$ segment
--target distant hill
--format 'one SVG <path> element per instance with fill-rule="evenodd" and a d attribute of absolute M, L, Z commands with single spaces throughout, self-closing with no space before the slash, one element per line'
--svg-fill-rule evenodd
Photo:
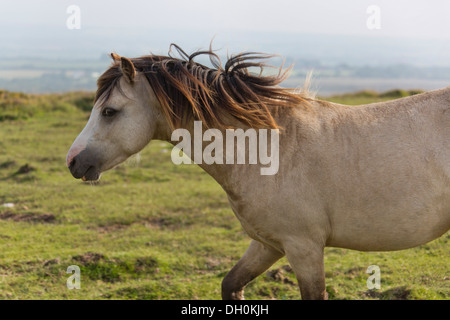
<path fill-rule="evenodd" d="M 342 35 L 311 34 L 295 32 L 276 32 L 223 30 L 214 33 L 210 30 L 179 29 L 175 30 L 164 29 L 157 32 L 140 28 L 90 28 L 68 31 L 64 25 L 60 28 L 40 27 L 30 33 L 27 26 L 10 29 L 0 43 L 0 88 L 29 93 L 60 93 L 69 91 L 84 90 L 90 91 L 96 89 L 96 79 L 110 64 L 109 52 L 114 52 L 131 58 L 151 53 L 167 55 L 171 42 L 179 44 L 187 53 L 209 48 L 210 42 L 214 37 L 213 46 L 224 63 L 228 54 L 232 55 L 244 51 L 253 51 L 280 55 L 279 59 L 274 59 L 273 64 L 280 66 L 285 58 L 285 66 L 294 64 L 292 75 L 283 85 L 291 87 L 301 86 L 308 72 L 313 71 L 315 90 L 326 96 L 334 94 L 371 89 L 379 92 L 397 88 L 430 90 L 445 87 L 450 84 L 450 47 L 447 40 L 439 39 L 400 38 L 390 37 L 370 37 Z M 199 62 L 208 64 L 207 59 L 203 60 L 199 56 Z"/>
<path fill-rule="evenodd" d="M 0 90 L 0 121 L 15 120 L 23 120 L 47 113 L 58 112 L 62 112 L 69 113 L 79 111 L 89 111 L 92 109 L 94 98 L 94 92 L 70 92 L 62 94 L 28 94 L 17 92 L 12 92 L 5 90 Z"/>
<path fill-rule="evenodd" d="M 0 90 L 0 122 L 5 121 L 24 120 L 48 113 L 59 112 L 67 113 L 80 112 L 88 112 L 92 109 L 95 93 L 91 92 L 81 91 L 69 92 L 61 94 L 28 94 L 4 90 Z M 373 91 L 363 91 L 352 93 L 348 93 L 319 99 L 350 105 L 364 104 L 395 99 L 421 93 L 421 90 L 405 90 L 397 89 L 380 93 Z"/>

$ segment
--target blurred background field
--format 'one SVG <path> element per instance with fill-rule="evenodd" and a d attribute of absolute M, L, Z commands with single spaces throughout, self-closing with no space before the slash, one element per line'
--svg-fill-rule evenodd
<path fill-rule="evenodd" d="M 215 181 L 198 167 L 193 165 L 175 166 L 170 159 L 171 145 L 160 141 L 153 141 L 140 154 L 140 160 L 133 159 L 111 171 L 104 174 L 99 183 L 86 183 L 73 179 L 65 165 L 65 156 L 73 140 L 86 123 L 93 100 L 93 92 L 75 92 L 39 95 L 9 92 L 3 90 L 0 94 L 0 209 L 0 299 L 220 299 L 220 281 L 242 255 L 250 242 L 228 205 L 225 193 Z M 439 239 L 417 248 L 398 252 L 368 253 L 332 248 L 326 248 L 327 290 L 331 299 L 450 299 L 450 258 L 448 252 L 450 235 L 446 234 Z M 247 299 L 295 299 L 300 298 L 294 275 L 284 258 L 249 285 L 245 293 Z M 392 99 L 415 93 L 401 90 L 380 93 L 368 91 L 329 97 L 328 100 L 350 104 Z M 366 283 L 369 276 L 366 272 L 369 265 L 378 265 L 381 270 L 381 290 L 368 290 Z M 69 275 L 66 271 L 69 265 L 78 265 L 81 269 L 81 289 L 70 290 L 65 286 Z"/>

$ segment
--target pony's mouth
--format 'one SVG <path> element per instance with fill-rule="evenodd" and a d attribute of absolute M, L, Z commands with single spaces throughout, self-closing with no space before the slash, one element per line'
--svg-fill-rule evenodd
<path fill-rule="evenodd" d="M 86 166 L 81 163 L 80 159 L 76 158 L 74 158 L 70 164 L 69 169 L 74 178 L 83 180 L 84 181 L 95 181 L 99 180 L 100 176 L 100 171 L 97 166 L 90 165 Z"/>
<path fill-rule="evenodd" d="M 100 176 L 100 173 L 94 166 L 90 166 L 85 173 L 81 178 L 82 181 L 95 181 L 99 180 Z"/>

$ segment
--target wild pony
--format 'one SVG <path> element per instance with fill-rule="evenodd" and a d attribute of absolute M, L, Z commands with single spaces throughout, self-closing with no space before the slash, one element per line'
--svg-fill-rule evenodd
<path fill-rule="evenodd" d="M 288 76 L 285 71 L 271 76 L 254 70 L 266 68 L 267 54 L 243 53 L 230 57 L 223 68 L 218 57 L 211 49 L 189 55 L 173 44 L 182 57 L 151 55 L 131 59 L 112 54 L 113 64 L 100 76 L 93 109 L 86 126 L 75 140 L 67 155 L 67 164 L 73 176 L 85 180 L 97 180 L 102 172 L 114 167 L 142 149 L 154 138 L 170 142 L 173 129 L 183 128 L 192 133 L 195 121 L 202 121 L 204 128 L 214 128 L 225 134 L 227 128 L 279 129 L 279 171 L 273 175 L 260 175 L 261 164 L 198 164 L 220 184 L 227 194 L 232 210 L 252 240 L 248 250 L 222 281 L 222 297 L 226 299 L 243 299 L 244 286 L 285 255 L 295 272 L 303 299 L 326 299 L 324 263 L 324 247 L 330 246 L 366 251 L 400 250 L 420 245 L 437 238 L 450 229 L 450 87 L 392 101 L 356 106 L 349 106 L 317 100 L 278 85 Z M 193 60 L 197 55 L 211 58 L 212 67 L 207 67 Z"/>

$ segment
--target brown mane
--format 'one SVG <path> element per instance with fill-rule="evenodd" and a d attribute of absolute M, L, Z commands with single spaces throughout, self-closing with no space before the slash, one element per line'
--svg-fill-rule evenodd
<path fill-rule="evenodd" d="M 202 122 L 205 127 L 225 128 L 230 126 L 224 123 L 223 112 L 230 114 L 252 128 L 279 128 L 269 110 L 273 107 L 291 107 L 305 102 L 309 99 L 291 90 L 277 86 L 286 79 L 289 68 L 283 72 L 281 66 L 277 75 L 271 76 L 262 76 L 264 67 L 270 67 L 263 61 L 273 56 L 250 52 L 243 53 L 230 57 L 222 69 L 219 57 L 212 50 L 206 51 L 199 51 L 189 55 L 172 43 L 182 58 L 167 56 L 150 55 L 131 59 L 136 71 L 144 73 L 150 85 L 155 93 L 172 128 L 179 128 L 185 120 L 191 117 Z M 113 88 L 119 86 L 119 80 L 122 75 L 120 64 L 116 62 L 100 76 L 95 100 L 107 101 L 111 94 Z M 208 55 L 214 68 L 210 68 L 192 60 L 199 55 Z M 260 74 L 251 73 L 248 68 L 259 68 Z"/>

